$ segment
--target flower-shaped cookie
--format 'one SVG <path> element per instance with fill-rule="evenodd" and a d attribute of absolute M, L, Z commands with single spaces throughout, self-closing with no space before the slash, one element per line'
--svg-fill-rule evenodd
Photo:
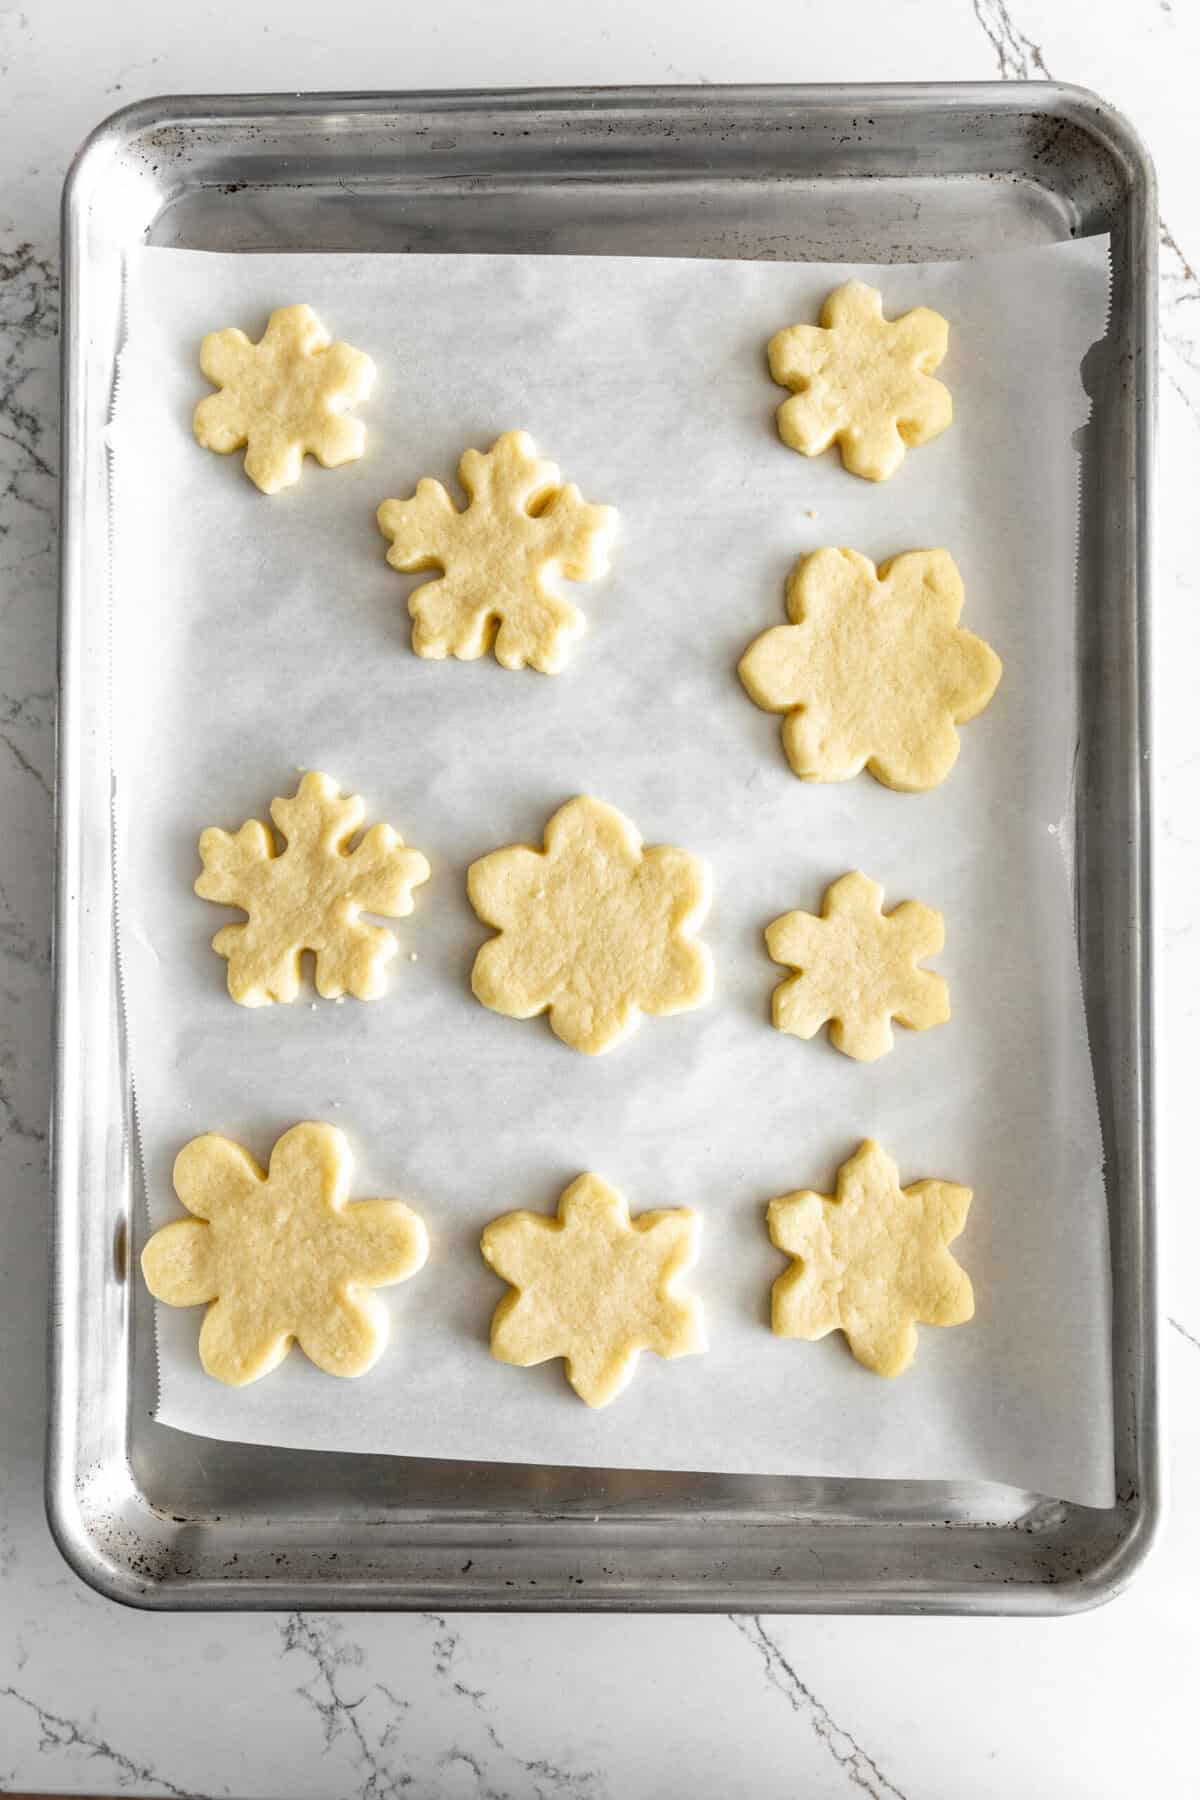
<path fill-rule="evenodd" d="M 846 469 L 865 478 L 882 482 L 897 471 L 907 448 L 928 442 L 952 422 L 952 403 L 948 389 L 931 375 L 946 356 L 949 324 L 940 314 L 920 307 L 891 322 L 884 319 L 880 291 L 855 279 L 834 291 L 823 304 L 820 326 L 800 324 L 776 333 L 767 346 L 771 378 L 794 393 L 776 412 L 779 435 L 788 446 L 811 457 L 838 443 Z"/>
<path fill-rule="evenodd" d="M 766 710 L 785 714 L 781 738 L 794 773 L 812 781 L 842 781 L 864 769 L 895 790 L 916 791 L 934 787 L 947 777 L 960 751 L 956 724 L 973 719 L 988 703 L 1002 674 L 1001 660 L 985 642 L 958 626 L 964 595 L 960 573 L 946 550 L 911 550 L 876 567 L 866 556 L 847 549 L 823 548 L 801 559 L 788 579 L 786 603 L 791 624 L 770 629 L 753 641 L 738 667 L 749 697 Z"/>
<path fill-rule="evenodd" d="M 912 1362 L 918 1343 L 916 1324 L 951 1325 L 970 1320 L 974 1310 L 972 1283 L 946 1247 L 963 1229 L 972 1196 L 969 1188 L 939 1180 L 925 1180 L 901 1189 L 896 1164 L 877 1143 L 868 1140 L 838 1169 L 836 1198 L 805 1189 L 771 1201 L 766 1212 L 772 1244 L 796 1259 L 772 1288 L 772 1330 L 780 1336 L 817 1340 L 840 1328 L 857 1360 L 878 1374 L 897 1376 Z"/>
<path fill-rule="evenodd" d="M 497 660 L 507 668 L 555 672 L 564 665 L 571 642 L 585 629 L 584 614 L 548 584 L 558 575 L 579 582 L 596 580 L 607 572 L 618 516 L 611 507 L 585 503 L 575 485 L 563 486 L 557 465 L 539 458 L 532 438 L 522 430 L 503 434 L 486 454 L 469 449 L 460 460 L 459 478 L 470 500 L 461 513 L 439 481 L 423 478 L 410 500 L 384 500 L 376 513 L 380 530 L 391 542 L 387 562 L 401 573 L 440 567 L 442 578 L 418 587 L 409 598 L 413 650 L 423 658 L 476 660 L 493 645 Z"/>
<path fill-rule="evenodd" d="M 212 1133 L 193 1139 L 180 1152 L 174 1167 L 175 1192 L 194 1218 L 173 1222 L 153 1234 L 142 1253 L 142 1271 L 152 1295 L 171 1306 L 209 1305 L 198 1337 L 201 1362 L 208 1375 L 239 1387 L 265 1376 L 283 1360 L 294 1340 L 317 1366 L 332 1375 L 363 1375 L 383 1351 L 388 1335 L 388 1311 L 370 1290 L 405 1280 L 422 1268 L 428 1253 L 427 1231 L 419 1217 L 399 1201 L 369 1200 L 347 1204 L 352 1161 L 344 1134 L 329 1125 L 307 1122 L 291 1128 L 275 1143 L 266 1175 L 239 1144 Z"/>
<path fill-rule="evenodd" d="M 543 851 L 517 844 L 493 852 L 473 863 L 468 872 L 468 897 L 481 920 L 501 933 L 480 948 L 472 973 L 472 990 L 484 1006 L 521 1020 L 548 1011 L 553 1031 L 571 1047 L 593 1054 L 610 1049 L 635 1028 L 640 1012 L 662 1015 L 692 1009 L 710 999 L 712 980 L 709 952 L 691 936 L 706 916 L 710 900 L 707 866 L 686 851 L 666 846 L 645 847 L 635 826 L 614 808 L 592 797 L 576 797 L 558 810 L 545 827 Z"/>
<path fill-rule="evenodd" d="M 916 966 L 921 958 L 942 950 L 944 939 L 943 915 L 913 900 L 882 913 L 883 888 L 857 870 L 842 877 L 826 890 L 820 917 L 796 910 L 773 921 L 764 932 L 771 959 L 797 971 L 774 990 L 772 1006 L 775 1028 L 808 1040 L 828 1021 L 831 1041 L 837 1049 L 858 1060 L 874 1060 L 893 1048 L 892 1018 L 917 1031 L 946 1021 L 950 1015 L 946 984 L 941 976 Z"/>
<path fill-rule="evenodd" d="M 676 1281 L 695 1262 L 701 1221 L 689 1208 L 644 1213 L 631 1222 L 627 1201 L 596 1174 L 583 1174 L 561 1194 L 555 1219 L 527 1211 L 509 1213 L 487 1225 L 480 1244 L 485 1261 L 517 1291 L 502 1299 L 493 1314 L 491 1352 L 498 1360 L 524 1368 L 557 1357 L 565 1357 L 567 1378 L 578 1395 L 591 1407 L 605 1406 L 629 1384 L 641 1349 L 669 1358 L 707 1349 L 700 1301 L 674 1292 Z"/>
<path fill-rule="evenodd" d="M 234 836 L 215 826 L 202 832 L 198 849 L 205 869 L 194 885 L 199 897 L 245 909 L 249 921 L 225 926 L 213 938 L 213 948 L 229 961 L 228 986 L 232 998 L 246 1007 L 293 1001 L 298 995 L 302 952 L 315 952 L 315 986 L 322 997 L 335 998 L 348 991 L 360 999 L 378 998 L 385 990 L 384 968 L 399 948 L 393 932 L 361 921 L 362 911 L 400 919 L 413 912 L 412 888 L 429 879 L 429 863 L 385 823 L 372 826 L 352 851 L 347 844 L 361 825 L 366 810 L 360 796 L 343 796 L 330 776 L 309 771 L 292 799 L 275 798 L 270 815 L 288 843 L 281 855 L 266 824 L 248 820 Z"/>
<path fill-rule="evenodd" d="M 376 372 L 370 357 L 341 342 L 333 343 L 311 307 L 300 303 L 273 311 L 261 342 L 252 343 L 240 329 L 228 328 L 204 336 L 199 357 L 204 375 L 222 391 L 199 402 L 193 417 L 194 436 L 202 446 L 225 455 L 247 445 L 244 467 L 248 476 L 264 493 L 275 494 L 298 481 L 306 452 L 327 468 L 362 457 L 366 430 L 360 420 L 345 416 L 346 409 L 368 398 Z"/>

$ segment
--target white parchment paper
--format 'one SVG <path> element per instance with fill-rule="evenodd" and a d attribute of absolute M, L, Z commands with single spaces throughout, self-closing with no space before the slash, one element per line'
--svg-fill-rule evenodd
<path fill-rule="evenodd" d="M 1063 846 L 1075 742 L 1076 429 L 1088 418 L 1079 363 L 1107 321 L 1107 242 L 1094 240 L 962 264 L 873 268 L 646 259 L 220 255 L 147 249 L 128 268 L 128 330 L 113 421 L 115 770 L 121 956 L 151 1223 L 177 1216 L 169 1173 L 178 1148 L 202 1129 L 232 1135 L 264 1162 L 278 1133 L 304 1117 L 341 1124 L 356 1150 L 355 1196 L 405 1196 L 428 1220 L 434 1250 L 423 1274 L 384 1295 L 394 1318 L 391 1349 L 361 1382 L 323 1377 L 297 1351 L 268 1381 L 234 1392 L 203 1376 L 195 1352 L 200 1311 L 160 1308 L 161 1421 L 215 1438 L 489 1460 L 897 1478 L 993 1479 L 1097 1505 L 1112 1502 L 1107 1234 L 1097 1116 L 1087 1054 Z M 995 701 L 963 734 L 959 765 L 936 792 L 901 796 L 864 777 L 844 785 L 801 784 L 785 766 L 777 721 L 749 703 L 734 668 L 749 640 L 783 618 L 783 580 L 799 554 L 829 543 L 881 558 L 912 547 L 946 545 L 966 578 L 965 623 L 996 646 L 1006 667 Z M 519 1023 L 486 1012 L 469 994 L 471 958 L 486 936 L 465 899 L 465 865 L 492 847 L 539 838 L 550 812 L 577 791 L 614 802 L 645 834 L 710 859 L 717 997 L 705 1011 L 644 1023 L 629 1043 L 598 1060 L 568 1051 L 541 1020 Z M 591 622 L 565 673 L 550 677 L 412 656 L 404 580 L 387 568 L 374 507 L 432 474 L 453 487 L 459 454 L 521 425 L 591 500 L 617 506 L 623 531 L 611 579 L 571 590 Z M 232 914 L 193 897 L 199 829 L 261 817 L 304 767 L 326 770 L 429 856 L 434 872 L 406 923 L 386 1000 L 238 1009 L 209 938 Z M 551 1210 L 566 1181 L 590 1168 L 624 1189 L 634 1210 L 690 1204 L 702 1212 L 709 1354 L 667 1363 L 647 1354 L 620 1402 L 596 1413 L 574 1399 L 558 1362 L 519 1372 L 489 1358 L 487 1326 L 502 1289 L 476 1251 L 482 1225 L 518 1205 Z M 976 1285 L 977 1317 L 966 1328 L 924 1331 L 916 1365 L 896 1383 L 866 1373 L 836 1335 L 812 1346 L 768 1331 L 769 1285 L 784 1265 L 762 1223 L 767 1199 L 802 1185 L 830 1191 L 838 1162 L 869 1134 L 897 1156 L 903 1180 L 946 1176 L 976 1191 L 958 1253 Z M 854 272 L 882 286 L 889 315 L 924 302 L 950 317 L 955 426 L 880 486 L 784 449 L 763 345 Z M 914 896 L 944 911 L 953 1019 L 869 1066 L 772 1031 L 764 924 L 789 908 L 816 909 L 828 881 L 858 866 L 885 884 L 888 905 Z M 302 299 L 379 365 L 365 459 L 269 499 L 190 437 L 202 333 L 235 322 L 258 337 L 271 307 Z"/>

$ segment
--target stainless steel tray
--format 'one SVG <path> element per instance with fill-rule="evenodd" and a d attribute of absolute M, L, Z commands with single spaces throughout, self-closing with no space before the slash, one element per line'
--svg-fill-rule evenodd
<path fill-rule="evenodd" d="M 114 115 L 84 145 L 65 187 L 59 863 L 56 924 L 55 1236 L 47 1511 L 60 1548 L 82 1576 L 110 1597 L 150 1607 L 413 1607 L 1066 1612 L 1112 1596 L 1145 1556 L 1158 1516 L 1150 851 L 1149 648 L 1157 224 L 1153 170 L 1129 125 L 1089 93 L 1042 83 L 947 86 L 659 90 L 158 99 Z M 1083 454 L 1079 650 L 1085 681 L 1078 764 L 1076 870 L 1079 941 L 1104 1138 L 1111 1223 L 1117 1505 L 1101 1512 L 997 1487 L 591 1471 L 281 1451 L 199 1440 L 153 1424 L 152 1318 L 128 1248 L 138 1214 L 115 958 L 108 744 L 108 489 L 104 439 L 120 335 L 122 252 L 139 241 L 227 250 L 509 251 L 879 261 L 955 257 L 1106 231 L 1114 241 L 1113 329 L 1084 372 L 1095 402 Z"/>

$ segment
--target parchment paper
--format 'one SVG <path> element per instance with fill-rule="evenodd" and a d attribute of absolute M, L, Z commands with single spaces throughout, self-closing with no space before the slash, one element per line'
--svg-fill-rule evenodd
<path fill-rule="evenodd" d="M 1112 1502 L 1107 1236 L 1097 1115 L 1085 1039 L 1066 864 L 1076 709 L 1074 657 L 1077 430 L 1088 416 L 1079 363 L 1107 321 L 1108 244 L 1097 239 L 965 264 L 874 268 L 639 259 L 226 255 L 147 249 L 128 264 L 128 328 L 113 421 L 115 779 L 121 960 L 151 1223 L 177 1216 L 170 1165 L 189 1136 L 214 1128 L 266 1159 L 277 1134 L 305 1117 L 340 1123 L 356 1150 L 355 1196 L 405 1196 L 428 1220 L 434 1252 L 423 1274 L 387 1294 L 392 1347 L 361 1382 L 323 1377 L 296 1351 L 269 1380 L 232 1392 L 202 1375 L 195 1350 L 201 1310 L 159 1309 L 160 1420 L 210 1437 L 417 1455 L 610 1466 L 1002 1481 L 1095 1505 Z M 965 622 L 1001 652 L 1005 678 L 941 789 L 901 796 L 864 777 L 843 785 L 801 784 L 783 761 L 778 720 L 751 705 L 734 672 L 744 646 L 783 616 L 783 582 L 798 554 L 829 543 L 881 558 L 911 547 L 946 545 L 966 578 Z M 598 1060 L 568 1051 L 541 1020 L 519 1023 L 488 1013 L 469 994 L 470 961 L 487 934 L 465 900 L 465 865 L 492 847 L 539 838 L 552 809 L 578 791 L 616 803 L 645 834 L 711 860 L 716 999 L 705 1011 L 644 1023 L 630 1042 Z M 571 590 L 591 622 L 565 673 L 550 677 L 413 657 L 405 601 L 413 584 L 387 568 L 373 509 L 430 474 L 452 486 L 460 452 L 522 425 L 591 499 L 618 507 L 623 531 L 612 579 Z M 382 1002 L 236 1008 L 209 940 L 232 914 L 193 897 L 199 830 L 260 817 L 306 766 L 330 772 L 433 862 Z M 477 1255 L 480 1227 L 513 1206 L 551 1210 L 565 1182 L 586 1168 L 601 1171 L 639 1209 L 691 1204 L 704 1215 L 704 1256 L 693 1279 L 706 1304 L 712 1350 L 668 1364 L 646 1354 L 628 1393 L 603 1412 L 583 1407 L 555 1363 L 520 1372 L 490 1359 L 486 1330 L 503 1288 Z M 838 1163 L 868 1134 L 897 1156 L 903 1181 L 936 1175 L 972 1185 L 975 1203 L 956 1250 L 976 1285 L 975 1322 L 923 1335 L 915 1367 L 895 1383 L 863 1371 L 837 1334 L 813 1346 L 772 1337 L 769 1286 L 784 1265 L 762 1223 L 766 1200 L 801 1185 L 830 1191 Z M 882 287 L 889 315 L 924 302 L 950 317 L 955 426 L 879 486 L 786 450 L 777 439 L 763 345 L 854 272 Z M 888 905 L 912 896 L 944 910 L 953 1019 L 869 1066 L 772 1031 L 764 924 L 789 908 L 817 910 L 826 882 L 857 866 L 885 884 Z M 365 459 L 269 499 L 190 437 L 202 333 L 235 322 L 259 337 L 271 307 L 302 299 L 379 365 Z"/>

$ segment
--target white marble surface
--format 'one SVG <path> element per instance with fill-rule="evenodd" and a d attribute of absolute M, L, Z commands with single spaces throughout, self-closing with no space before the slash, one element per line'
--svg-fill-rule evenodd
<path fill-rule="evenodd" d="M 104 113 L 152 92 L 674 80 L 1064 78 L 1096 88 L 1134 118 L 1156 155 L 1162 185 L 1164 341 L 1159 659 L 1166 1193 L 1183 1174 L 1199 1059 L 1190 1044 L 1200 1025 L 1200 752 L 1194 734 L 1200 546 L 1200 188 L 1197 183 L 1200 5 L 1182 0 L 754 0 L 598 0 L 588 5 L 442 0 L 418 10 L 382 0 L 248 0 L 248 4 L 29 0 L 0 8 L 0 1218 L 0 1791 L 265 1796 L 496 1796 L 639 1800 L 680 1795 L 982 1797 L 1178 1795 L 1200 1791 L 1193 1726 L 1200 1658 L 1200 1203 L 1184 1178 L 1164 1234 L 1172 1505 L 1161 1548 L 1130 1594 L 1101 1612 L 1058 1622 L 716 1618 L 154 1617 L 121 1611 L 94 1597 L 61 1563 L 43 1524 L 41 1496 L 48 1037 L 48 935 L 53 737 L 58 193 L 72 147 Z"/>

